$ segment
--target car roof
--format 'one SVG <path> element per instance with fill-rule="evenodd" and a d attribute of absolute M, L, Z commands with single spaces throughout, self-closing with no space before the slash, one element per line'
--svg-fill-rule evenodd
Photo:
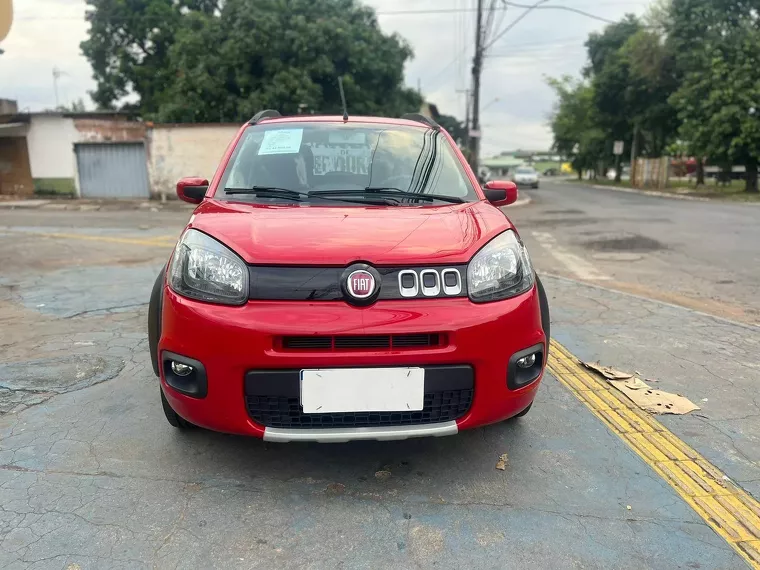
<path fill-rule="evenodd" d="M 385 117 L 361 116 L 350 116 L 346 122 L 341 115 L 297 115 L 284 117 L 262 118 L 257 124 L 291 123 L 296 122 L 337 123 L 365 123 L 383 125 L 390 125 L 414 127 L 422 129 L 428 129 L 432 126 L 417 121 L 405 119 Z"/>

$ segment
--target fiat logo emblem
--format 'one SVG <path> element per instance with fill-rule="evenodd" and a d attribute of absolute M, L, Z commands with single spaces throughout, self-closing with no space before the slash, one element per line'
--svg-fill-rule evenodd
<path fill-rule="evenodd" d="M 376 285 L 374 276 L 366 270 L 357 270 L 350 273 L 347 278 L 347 289 L 350 295 L 358 299 L 365 299 L 369 297 L 374 293 Z"/>

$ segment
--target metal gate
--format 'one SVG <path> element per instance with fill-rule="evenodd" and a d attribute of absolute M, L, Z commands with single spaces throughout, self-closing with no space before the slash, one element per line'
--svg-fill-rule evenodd
<path fill-rule="evenodd" d="M 149 198 L 149 187 L 145 148 L 142 142 L 135 143 L 77 143 L 75 147 L 81 196 L 85 198 Z"/>

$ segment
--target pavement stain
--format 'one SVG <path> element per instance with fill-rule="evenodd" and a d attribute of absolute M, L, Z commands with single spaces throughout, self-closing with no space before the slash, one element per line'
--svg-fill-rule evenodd
<path fill-rule="evenodd" d="M 667 249 L 666 245 L 654 239 L 638 234 L 629 234 L 629 235 L 600 238 L 583 242 L 581 245 L 588 249 L 596 251 L 611 252 L 650 253 Z"/>

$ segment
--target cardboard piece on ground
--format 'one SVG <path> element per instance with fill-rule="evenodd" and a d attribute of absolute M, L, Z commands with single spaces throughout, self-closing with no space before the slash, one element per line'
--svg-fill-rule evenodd
<path fill-rule="evenodd" d="M 653 414 L 669 414 L 682 415 L 701 409 L 683 396 L 652 388 L 636 376 L 597 364 L 581 362 L 583 365 L 605 377 L 609 383 L 619 391 L 624 394 L 640 408 Z"/>
<path fill-rule="evenodd" d="M 507 463 L 508 459 L 508 455 L 505 453 L 500 455 L 499 459 L 494 467 L 498 470 L 505 470 L 506 468 Z"/>
<path fill-rule="evenodd" d="M 589 369 L 597 372 L 609 380 L 621 380 L 631 378 L 635 375 L 613 369 L 615 368 L 600 365 L 598 362 L 596 363 L 585 362 L 581 361 L 582 365 Z"/>
<path fill-rule="evenodd" d="M 624 394 L 638 406 L 646 411 L 655 414 L 670 414 L 681 415 L 700 409 L 688 399 L 680 395 L 667 392 L 658 389 L 633 387 L 630 385 L 630 381 L 610 380 L 609 382 L 617 389 Z M 642 385 L 644 383 L 639 380 Z"/>

